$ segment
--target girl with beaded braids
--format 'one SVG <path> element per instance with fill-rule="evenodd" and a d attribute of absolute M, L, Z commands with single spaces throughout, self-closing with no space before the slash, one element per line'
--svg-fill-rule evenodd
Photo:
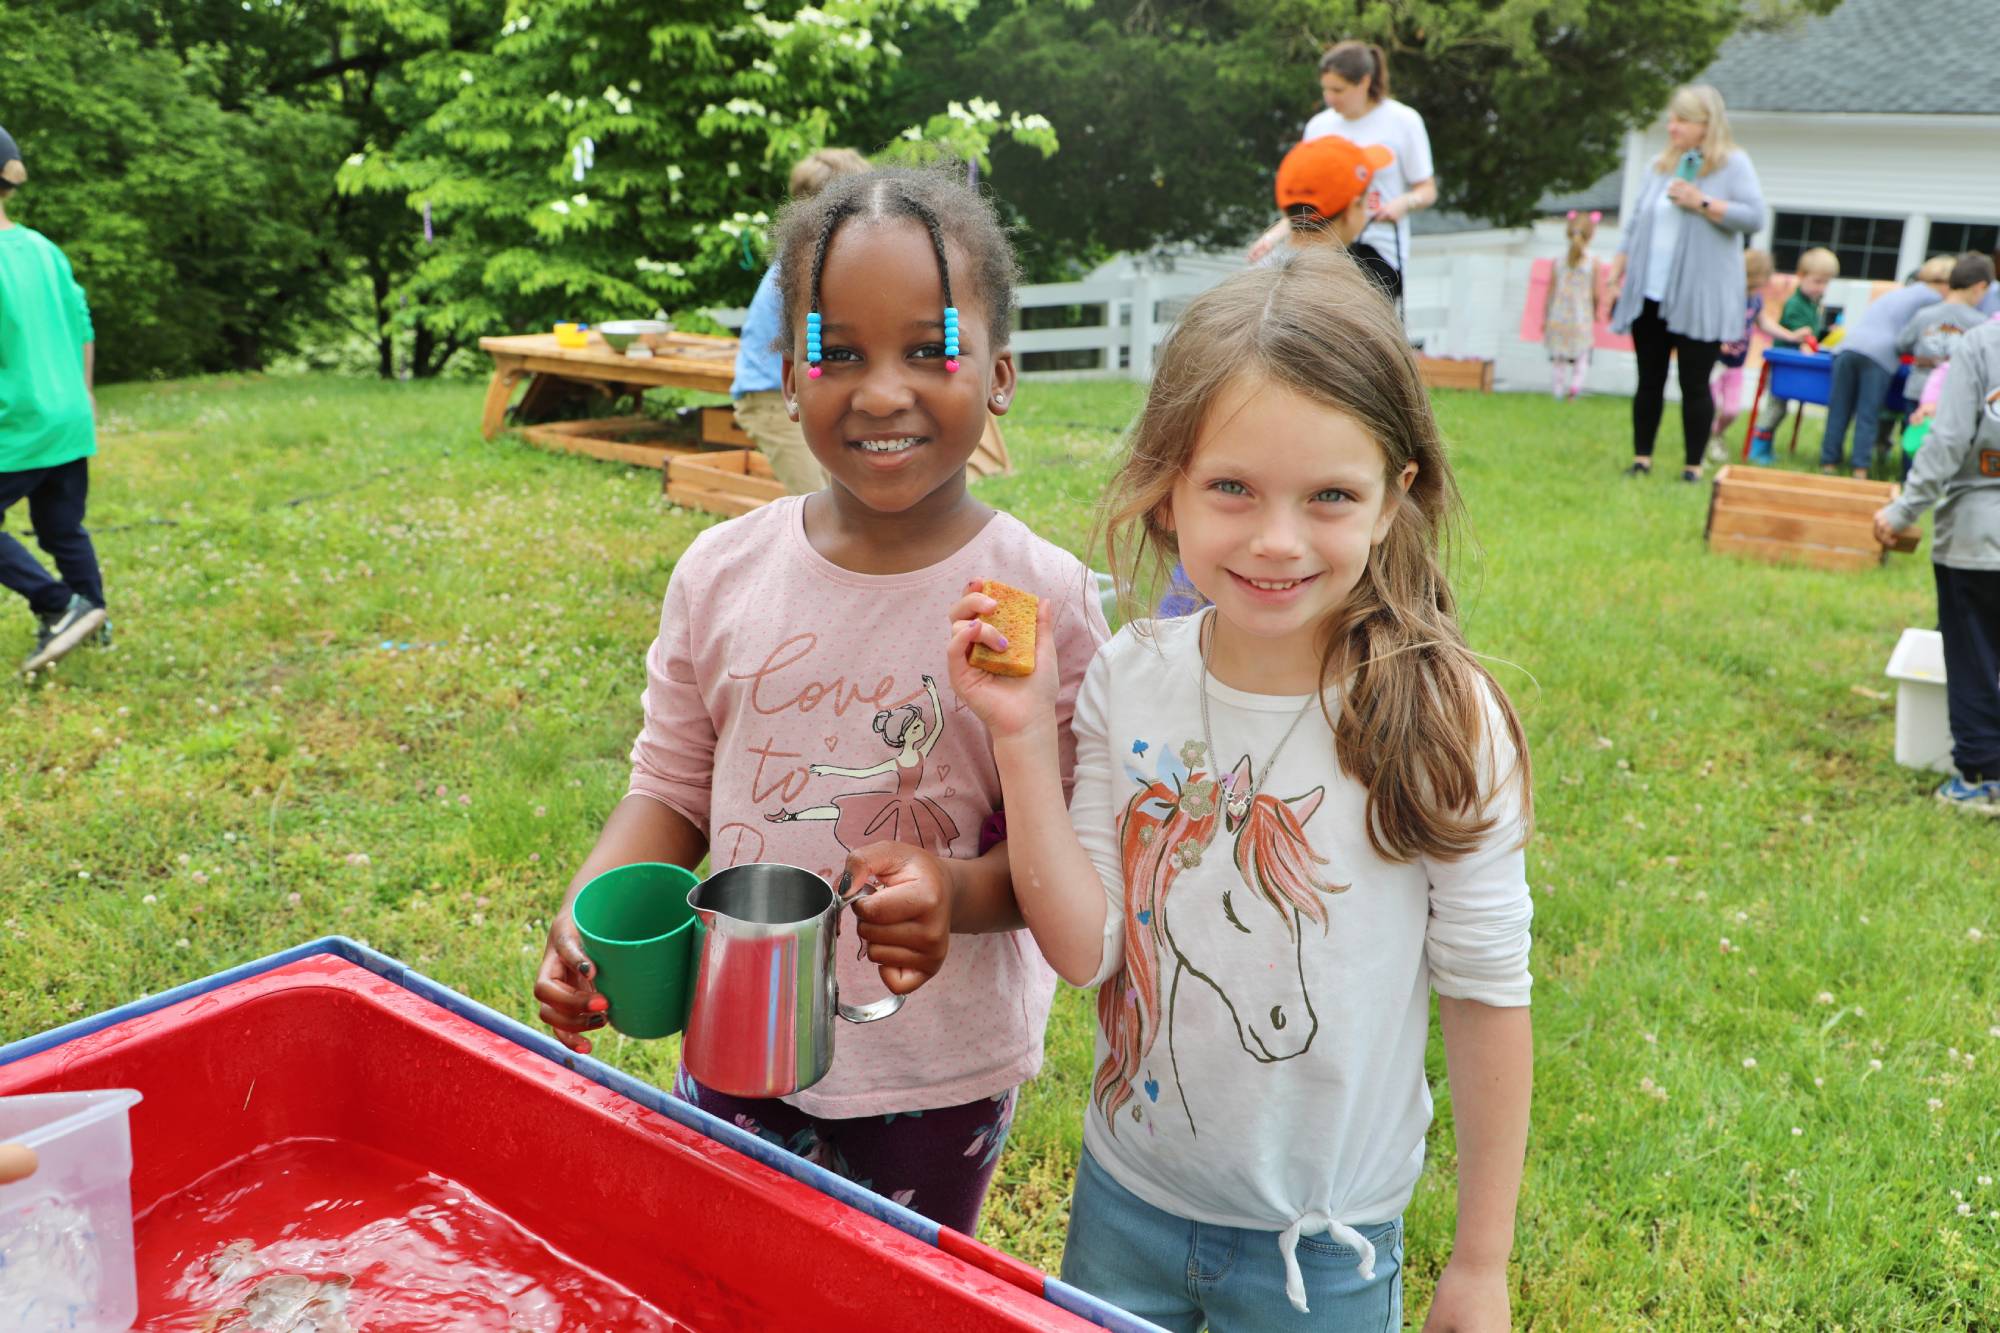
<path fill-rule="evenodd" d="M 1049 960 L 1073 985 L 1098 987 L 1096 1062 L 1062 1274 L 1065 1280 L 1170 1330 L 1400 1329 L 1402 1214 L 1421 1170 L 1431 1102 L 1424 1069 L 1430 990 L 1436 990 L 1454 1101 L 1459 1195 L 1457 1245 L 1439 1280 L 1426 1329 L 1508 1327 L 1507 1264 L 1527 1129 L 1530 1058 L 1527 889 L 1523 853 L 1530 807 L 1525 743 L 1514 710 L 1460 634 L 1442 548 L 1460 505 L 1429 399 L 1389 301 L 1352 258 L 1317 247 L 1228 280 L 1190 303 L 1167 342 L 1108 499 L 1108 552 L 1125 594 L 1177 561 L 1211 608 L 1177 620 L 1133 620 L 1095 656 L 1075 706 L 1075 795 L 1064 807 L 1050 683 L 1068 663 L 1045 637 L 1029 677 L 989 677 L 965 664 L 993 602 L 975 589 L 952 611 L 951 685 L 991 734 L 1012 835 L 1012 865 L 1021 912 Z"/>
<path fill-rule="evenodd" d="M 1019 919 L 990 740 L 941 685 L 936 626 L 972 577 L 992 577 L 1040 593 L 1067 665 L 1056 682 L 1058 753 L 1070 755 L 1067 718 L 1089 658 L 1108 633 L 1083 564 L 971 495 L 965 470 L 990 415 L 1008 410 L 1016 383 L 1007 342 L 1015 263 L 989 202 L 950 170 L 882 170 L 839 177 L 782 213 L 776 230 L 784 402 L 829 481 L 813 494 L 784 498 L 703 532 L 674 566 L 647 666 L 643 724 L 633 748 L 630 787 L 574 878 L 551 932 L 535 989 L 542 1017 L 573 1050 L 588 1051 L 590 1033 L 619 1018 L 600 994 L 567 906 L 580 886 L 606 869 L 633 862 L 786 863 L 876 889 L 853 904 L 865 961 L 849 939 L 834 949 L 842 997 L 865 1003 L 887 989 L 909 996 L 900 1012 L 881 1022 L 843 1027 L 831 1072 L 817 1085 L 781 1101 L 732 1098 L 680 1074 L 675 1091 L 693 1103 L 960 1231 L 971 1233 L 1011 1120 L 1017 1085 L 1037 1072 L 1055 978 Z"/>

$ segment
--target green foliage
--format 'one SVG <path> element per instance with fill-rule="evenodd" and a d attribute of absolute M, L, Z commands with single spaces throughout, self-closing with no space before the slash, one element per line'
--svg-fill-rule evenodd
<path fill-rule="evenodd" d="M 30 182 L 9 201 L 9 215 L 50 235 L 68 254 L 91 300 L 103 378 L 258 366 L 306 337 L 339 270 L 330 260 L 331 228 L 311 165 L 338 151 L 340 123 L 325 111 L 255 94 L 226 109 L 216 98 L 229 64 L 212 50 L 185 63 L 122 34 L 30 9 L 0 9 L 0 82 L 7 90 L 6 116 L 31 170 Z"/>
<path fill-rule="evenodd" d="M 600 319 L 647 315 L 656 308 L 747 300 L 764 266 L 754 244 L 782 200 L 791 165 L 814 150 L 840 141 L 848 120 L 900 55 L 892 38 L 911 17 L 964 9 L 946 0 L 844 0 L 821 7 L 747 4 L 739 0 L 683 0 L 669 8 L 603 5 L 594 0 L 528 0 L 476 51 L 432 53 L 407 62 L 405 74 L 437 108 L 392 145 L 372 143 L 341 168 L 340 187 L 351 195 L 388 195 L 431 212 L 436 237 L 395 290 L 412 301 L 417 319 L 440 335 L 461 340 L 503 329 L 542 327 L 558 318 Z M 949 109 L 898 142 L 898 157 L 941 148 L 978 161 L 1000 134 L 1048 153 L 1056 146 L 1047 124 L 982 103 Z"/>
<path fill-rule="evenodd" d="M 1030 270 L 1048 278 L 1106 253 L 1183 242 L 1222 247 L 1245 240 L 1274 215 L 1270 193 L 1277 163 L 1320 102 L 1316 61 L 1323 48 L 1346 36 L 1378 41 L 1389 51 L 1393 90 L 1427 118 L 1444 206 L 1509 223 L 1524 221 L 1544 191 L 1583 187 L 1615 167 L 1623 132 L 1658 115 L 1672 86 L 1702 70 L 1743 14 L 1738 0 L 1412 0 L 1390 5 L 1351 0 L 1082 0 L 1067 4 L 988 3 L 964 17 L 934 13 L 919 20 L 905 44 L 909 54 L 862 122 L 877 135 L 940 96 L 1002 95 L 1042 111 L 1062 136 L 1064 151 L 1046 165 L 1004 145 L 995 153 L 995 185 L 1027 229 L 1021 238 Z"/>

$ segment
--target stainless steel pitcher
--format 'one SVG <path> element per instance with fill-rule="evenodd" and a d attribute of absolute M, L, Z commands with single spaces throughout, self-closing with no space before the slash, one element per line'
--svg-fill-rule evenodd
<path fill-rule="evenodd" d="M 757 1098 L 784 1096 L 811 1086 L 827 1073 L 834 1056 L 835 1017 L 854 1023 L 874 1022 L 898 1011 L 905 997 L 894 994 L 859 1008 L 838 1002 L 834 951 L 843 899 L 817 875 L 795 866 L 751 862 L 722 871 L 691 890 L 687 900 L 695 912 L 694 981 L 681 1059 L 699 1083 L 730 1096 Z"/>

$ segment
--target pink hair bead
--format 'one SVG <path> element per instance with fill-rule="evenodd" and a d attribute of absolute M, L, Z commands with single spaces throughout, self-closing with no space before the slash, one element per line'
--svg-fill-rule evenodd
<path fill-rule="evenodd" d="M 814 364 L 808 368 L 808 377 L 814 379 L 821 377 L 822 369 L 820 365 Z"/>
<path fill-rule="evenodd" d="M 946 359 L 945 367 L 948 372 L 954 373 L 958 371 L 960 367 L 959 361 L 956 358 Z"/>

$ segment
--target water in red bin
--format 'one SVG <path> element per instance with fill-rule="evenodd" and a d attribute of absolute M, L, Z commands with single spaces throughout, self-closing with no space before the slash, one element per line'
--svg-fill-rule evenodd
<path fill-rule="evenodd" d="M 453 1333 L 472 1329 L 508 1333 L 666 1333 L 691 1328 L 632 1292 L 561 1254 L 475 1195 L 413 1163 L 349 1142 L 301 1138 L 267 1146 L 236 1160 L 158 1202 L 136 1221 L 141 1333 Z"/>

